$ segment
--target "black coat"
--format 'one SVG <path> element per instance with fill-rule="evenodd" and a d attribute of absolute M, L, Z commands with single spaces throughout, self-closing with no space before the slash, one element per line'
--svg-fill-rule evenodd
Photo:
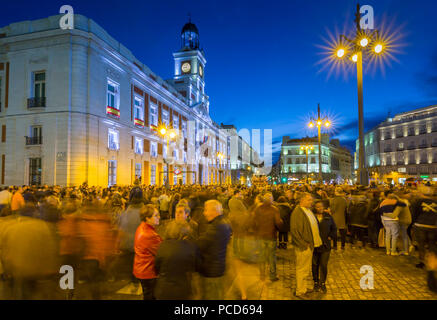
<path fill-rule="evenodd" d="M 349 209 L 349 224 L 353 226 L 366 227 L 368 226 L 368 210 L 369 206 L 367 201 L 363 201 L 359 200 L 361 201 L 353 201 L 350 206 Z"/>
<path fill-rule="evenodd" d="M 220 215 L 208 223 L 206 230 L 199 238 L 196 242 L 200 250 L 202 261 L 199 273 L 206 277 L 220 277 L 224 275 L 226 264 L 226 259 L 227 247 L 232 233 L 232 229 L 229 222 L 221 215 Z"/>
<path fill-rule="evenodd" d="M 194 243 L 186 240 L 165 240 L 159 247 L 155 260 L 155 269 L 159 275 L 155 289 L 155 298 L 162 300 L 184 300 L 192 298 L 191 281 L 191 277 L 192 273 L 198 270 L 200 266 L 200 256 L 198 248 Z"/>
<path fill-rule="evenodd" d="M 332 217 L 329 213 L 324 213 L 321 221 L 319 221 L 319 232 L 322 242 L 322 246 L 317 248 L 317 251 L 330 251 L 331 249 L 331 240 L 329 239 L 335 239 L 337 236 L 337 228 L 333 218 Z"/>
<path fill-rule="evenodd" d="M 276 203 L 276 205 L 279 210 L 280 215 L 282 222 L 283 220 L 283 225 L 281 229 L 278 231 L 283 232 L 289 232 L 290 230 L 290 220 L 292 209 L 292 207 L 287 203 Z"/>

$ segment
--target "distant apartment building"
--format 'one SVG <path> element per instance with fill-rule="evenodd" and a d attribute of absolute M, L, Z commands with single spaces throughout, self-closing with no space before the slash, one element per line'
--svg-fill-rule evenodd
<path fill-rule="evenodd" d="M 403 183 L 407 178 L 431 180 L 437 181 L 437 105 L 433 105 L 427 107 L 401 113 L 389 118 L 365 134 L 365 162 L 371 180 L 377 180 L 385 182 L 398 182 Z M 359 143 L 357 139 L 356 144 L 355 169 L 358 167 Z"/>
<path fill-rule="evenodd" d="M 281 165 L 281 181 L 286 181 L 290 182 L 305 179 L 308 175 L 310 179 L 317 180 L 319 171 L 318 142 L 318 137 L 310 137 L 298 139 L 292 139 L 288 136 L 284 136 L 282 140 L 280 161 Z M 322 176 L 324 181 L 334 181 L 341 182 L 352 179 L 353 160 L 350 151 L 345 147 L 341 146 L 338 139 L 330 139 L 328 134 L 322 134 L 321 140 Z M 305 151 L 300 148 L 304 145 L 308 145 L 312 146 L 308 153 L 308 160 Z"/>

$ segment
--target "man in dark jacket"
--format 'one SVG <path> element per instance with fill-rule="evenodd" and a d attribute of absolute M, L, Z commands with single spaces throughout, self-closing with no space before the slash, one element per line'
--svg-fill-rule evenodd
<path fill-rule="evenodd" d="M 261 255 L 262 259 L 260 266 L 261 279 L 264 279 L 265 271 L 265 263 L 268 262 L 270 271 L 270 280 L 275 281 L 279 280 L 276 276 L 276 253 L 277 231 L 281 229 L 283 225 L 283 223 L 280 217 L 279 211 L 276 207 L 272 205 L 273 201 L 273 196 L 270 192 L 263 196 L 263 204 L 257 207 L 254 214 L 254 230 L 260 246 L 262 254 Z"/>
<path fill-rule="evenodd" d="M 205 202 L 204 216 L 208 222 L 206 230 L 199 238 L 196 242 L 199 248 L 202 259 L 202 263 L 199 272 L 202 277 L 201 281 L 202 285 L 203 300 L 223 300 L 224 296 L 223 280 L 223 276 L 225 272 L 226 262 L 227 246 L 232 233 L 231 225 L 224 219 L 222 206 L 220 202 L 216 200 L 210 200 Z"/>

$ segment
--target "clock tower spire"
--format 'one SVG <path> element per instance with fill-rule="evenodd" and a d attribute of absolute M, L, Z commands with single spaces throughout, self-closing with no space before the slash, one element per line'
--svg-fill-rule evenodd
<path fill-rule="evenodd" d="M 173 54 L 175 63 L 175 72 L 173 82 L 174 86 L 181 94 L 187 98 L 190 106 L 204 104 L 209 114 L 209 106 L 208 97 L 205 93 L 204 70 L 206 62 L 203 49 L 200 48 L 199 39 L 199 32 L 195 24 L 192 24 L 190 14 L 189 16 L 189 20 L 183 27 L 181 33 L 181 49 Z"/>

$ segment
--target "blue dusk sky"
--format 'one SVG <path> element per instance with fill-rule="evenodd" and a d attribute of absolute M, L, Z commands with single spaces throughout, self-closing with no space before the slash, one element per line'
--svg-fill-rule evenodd
<path fill-rule="evenodd" d="M 47 1 L 17 1 L 5 3 L 0 13 L 0 26 L 21 21 L 38 19 L 58 14 L 62 4 L 72 5 L 75 13 L 84 15 L 94 20 L 113 37 L 125 45 L 140 60 L 165 79 L 173 77 L 173 52 L 180 49 L 180 32 L 190 13 L 192 21 L 199 29 L 201 46 L 205 52 L 207 63 L 205 69 L 206 91 L 210 98 L 210 115 L 217 123 L 233 124 L 239 129 L 272 129 L 274 150 L 279 151 L 282 135 L 298 138 L 316 133 L 305 127 L 311 115 L 315 114 L 319 102 L 323 114 L 329 115 L 334 122 L 330 134 L 352 150 L 358 135 L 356 73 L 352 66 L 347 72 L 336 68 L 330 75 L 329 68 L 322 70 L 323 63 L 319 64 L 326 51 L 319 45 L 324 45 L 330 34 L 336 39 L 340 33 L 354 31 L 354 15 L 357 3 L 349 0 L 318 0 L 228 1 L 222 0 L 112 1 Z M 435 22 L 437 11 L 437 1 L 431 0 L 406 1 L 402 0 L 367 0 L 360 5 L 372 5 L 375 16 L 375 28 L 389 31 L 396 36 L 393 55 L 397 59 L 386 61 L 384 69 L 376 68 L 374 64 L 364 62 L 364 113 L 365 129 L 369 130 L 388 116 L 437 103 L 437 42 Z M 279 157 L 276 151 L 274 161 Z"/>

